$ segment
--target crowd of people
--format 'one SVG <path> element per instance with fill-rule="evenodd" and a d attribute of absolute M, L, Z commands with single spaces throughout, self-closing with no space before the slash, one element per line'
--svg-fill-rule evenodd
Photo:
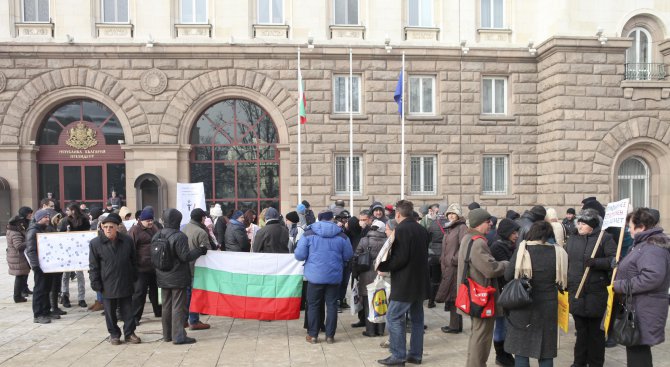
<path fill-rule="evenodd" d="M 87 209 L 84 204 L 70 203 L 63 214 L 56 212 L 53 198 L 44 199 L 39 210 L 23 207 L 7 226 L 9 274 L 15 276 L 14 302 L 21 303 L 31 296 L 35 323 L 47 324 L 67 313 L 58 306 L 70 307 L 69 280 L 78 280 L 77 305 L 86 308 L 84 272 L 45 274 L 38 265 L 36 235 L 43 232 L 97 230 L 98 234 L 90 243 L 89 281 L 97 299 L 88 310 L 104 312 L 111 345 L 142 342 L 134 333 L 142 318 L 148 294 L 154 316 L 162 319 L 163 339 L 179 345 L 196 342 L 185 331 L 209 329 L 211 325 L 201 322 L 198 313 L 189 312 L 195 260 L 209 251 L 291 253 L 304 264 L 303 303 L 307 343 L 319 343 L 319 332 L 325 333 L 325 343 L 334 343 L 338 314 L 351 306 L 346 299 L 356 279 L 362 307 L 352 328 L 364 328 L 363 337 L 389 336 L 380 345 L 389 348 L 390 356 L 377 362 L 384 365 L 420 364 L 423 357 L 424 310 L 442 302 L 450 320 L 440 331 L 450 334 L 463 333 L 463 316 L 471 319 L 466 366 L 475 367 L 485 366 L 493 344 L 496 364 L 503 366 L 529 366 L 529 359 L 537 359 L 540 366 L 552 366 L 557 353 L 559 292 L 567 291 L 576 334 L 572 367 L 605 366 L 605 348 L 617 344 L 606 338 L 603 326 L 610 282 L 618 295 L 630 292 L 638 317 L 640 334 L 639 345 L 626 346 L 628 360 L 639 366 L 652 366 L 651 347 L 663 342 L 668 309 L 668 290 L 670 286 L 670 240 L 659 225 L 660 212 L 647 208 L 629 209 L 625 227 L 602 229 L 606 208 L 594 197 L 584 199 L 580 213 L 570 207 L 561 221 L 555 209 L 536 205 L 520 214 L 510 209 L 500 221 L 474 201 L 464 210 L 459 203 L 450 203 L 444 211 L 437 203 L 415 210 L 413 203 L 405 200 L 386 206 L 377 201 L 353 216 L 340 199 L 316 215 L 306 200 L 284 215 L 271 206 L 258 213 L 252 210 L 234 210 L 224 215 L 218 203 L 207 211 L 197 208 L 190 213 L 190 221 L 182 227 L 182 212 L 168 208 L 157 221 L 150 206 L 136 212 L 131 226 L 125 227 L 133 213 L 111 198 L 106 208 Z M 456 303 L 459 286 L 466 278 L 494 290 L 494 301 L 511 281 L 523 278 L 532 286 L 532 302 L 524 307 L 508 310 L 496 305 L 493 317 L 473 317 L 463 312 Z M 386 323 L 369 319 L 368 286 L 380 278 L 391 283 Z M 171 252 L 170 267 L 158 269 L 152 261 L 151 246 L 162 240 Z M 27 280 L 32 269 L 35 284 L 31 292 Z M 412 333 L 407 350 L 406 332 Z M 119 318 L 124 322 L 122 331 L 117 325 Z M 157 301 L 160 287 L 163 305 Z"/>

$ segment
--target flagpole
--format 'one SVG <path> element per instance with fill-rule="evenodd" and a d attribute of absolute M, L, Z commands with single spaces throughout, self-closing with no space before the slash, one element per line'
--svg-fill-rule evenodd
<path fill-rule="evenodd" d="M 405 76 L 405 54 L 404 50 L 402 54 L 401 89 L 401 171 L 401 184 L 400 196 L 401 200 L 404 200 L 404 193 L 405 185 L 404 187 L 405 175 L 405 102 L 404 104 L 405 98 L 404 92 L 405 86 L 404 80 Z"/>
<path fill-rule="evenodd" d="M 302 187 L 301 183 L 302 179 L 301 160 L 301 126 L 300 105 L 303 99 L 303 92 L 302 79 L 300 67 L 300 59 L 301 61 L 300 52 L 300 48 L 298 48 L 298 84 L 299 82 L 298 90 L 299 94 L 297 107 L 298 107 L 297 123 L 298 135 L 298 148 L 297 163 L 298 185 L 298 203 L 302 203 Z"/>
<path fill-rule="evenodd" d="M 353 196 L 354 198 L 353 189 L 353 101 L 353 78 L 352 55 L 352 50 L 353 49 L 349 48 L 349 60 L 350 64 L 349 77 L 349 138 L 350 142 L 349 147 L 349 188 L 350 194 L 349 207 L 350 213 L 354 213 Z"/>

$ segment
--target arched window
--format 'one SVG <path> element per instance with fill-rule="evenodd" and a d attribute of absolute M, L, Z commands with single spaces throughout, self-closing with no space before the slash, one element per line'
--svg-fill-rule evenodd
<path fill-rule="evenodd" d="M 653 70 L 651 65 L 652 61 L 651 44 L 652 39 L 650 33 L 644 28 L 637 27 L 631 30 L 627 36 L 634 39 L 633 43 L 626 53 L 627 66 L 626 75 L 626 79 L 633 80 L 644 80 L 651 79 L 656 70 Z"/>
<path fill-rule="evenodd" d="M 89 99 L 80 99 L 67 102 L 57 107 L 47 115 L 37 135 L 39 150 L 37 154 L 40 199 L 47 197 L 50 192 L 57 205 L 64 206 L 73 201 L 85 203 L 90 207 L 104 207 L 113 192 L 124 202 L 126 193 L 124 154 L 119 144 L 123 143 L 124 139 L 123 129 L 117 116 L 105 104 Z"/>
<path fill-rule="evenodd" d="M 619 168 L 618 175 L 618 195 L 620 199 L 630 198 L 632 206 L 636 208 L 649 206 L 649 171 L 648 166 L 641 158 L 635 157 L 630 157 L 622 162 Z"/>
<path fill-rule="evenodd" d="M 220 203 L 225 214 L 232 209 L 252 209 L 259 213 L 264 208 L 272 206 L 278 209 L 280 200 L 278 134 L 274 123 L 266 111 L 255 103 L 241 99 L 228 99 L 212 105 L 201 115 L 191 131 L 191 139 L 192 149 L 190 159 L 191 182 L 203 182 L 208 204 Z"/>

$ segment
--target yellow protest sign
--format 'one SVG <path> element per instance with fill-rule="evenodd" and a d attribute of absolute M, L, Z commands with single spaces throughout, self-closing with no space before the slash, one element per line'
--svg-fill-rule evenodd
<path fill-rule="evenodd" d="M 608 335 L 608 330 L 611 318 L 613 306 L 614 298 L 614 294 L 613 287 L 614 286 L 611 285 L 607 286 L 608 295 L 608 298 L 606 306 L 606 311 L 603 322 L 604 324 L 604 328 L 606 338 Z"/>
<path fill-rule="evenodd" d="M 569 310 L 568 291 L 561 292 L 563 291 L 558 291 L 558 327 L 566 333 L 568 333 L 569 315 Z"/>

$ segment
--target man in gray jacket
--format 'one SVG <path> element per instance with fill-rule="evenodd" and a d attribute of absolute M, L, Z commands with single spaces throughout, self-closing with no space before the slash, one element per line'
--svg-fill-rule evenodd
<path fill-rule="evenodd" d="M 54 277 L 52 274 L 45 273 L 41 270 L 38 258 L 37 249 L 37 237 L 38 233 L 49 232 L 48 225 L 50 221 L 50 216 L 47 210 L 41 209 L 34 214 L 34 222 L 30 223 L 26 235 L 26 245 L 25 254 L 34 273 L 34 284 L 32 305 L 35 323 L 45 324 L 50 323 L 52 318 L 57 319 L 61 315 L 54 314 L 50 314 L 50 306 L 49 293 L 51 289 Z"/>
<path fill-rule="evenodd" d="M 211 248 L 210 238 L 207 230 L 204 224 L 206 217 L 205 211 L 199 208 L 195 208 L 190 215 L 191 219 L 185 226 L 182 231 L 187 236 L 190 250 L 199 249 L 203 247 L 207 247 Z M 188 321 L 190 330 L 199 330 L 210 329 L 210 324 L 202 323 L 199 318 L 199 313 L 189 312 Z M 190 262 L 191 285 L 187 289 L 187 302 L 189 309 L 190 307 L 191 293 L 195 266 L 195 260 Z"/>

